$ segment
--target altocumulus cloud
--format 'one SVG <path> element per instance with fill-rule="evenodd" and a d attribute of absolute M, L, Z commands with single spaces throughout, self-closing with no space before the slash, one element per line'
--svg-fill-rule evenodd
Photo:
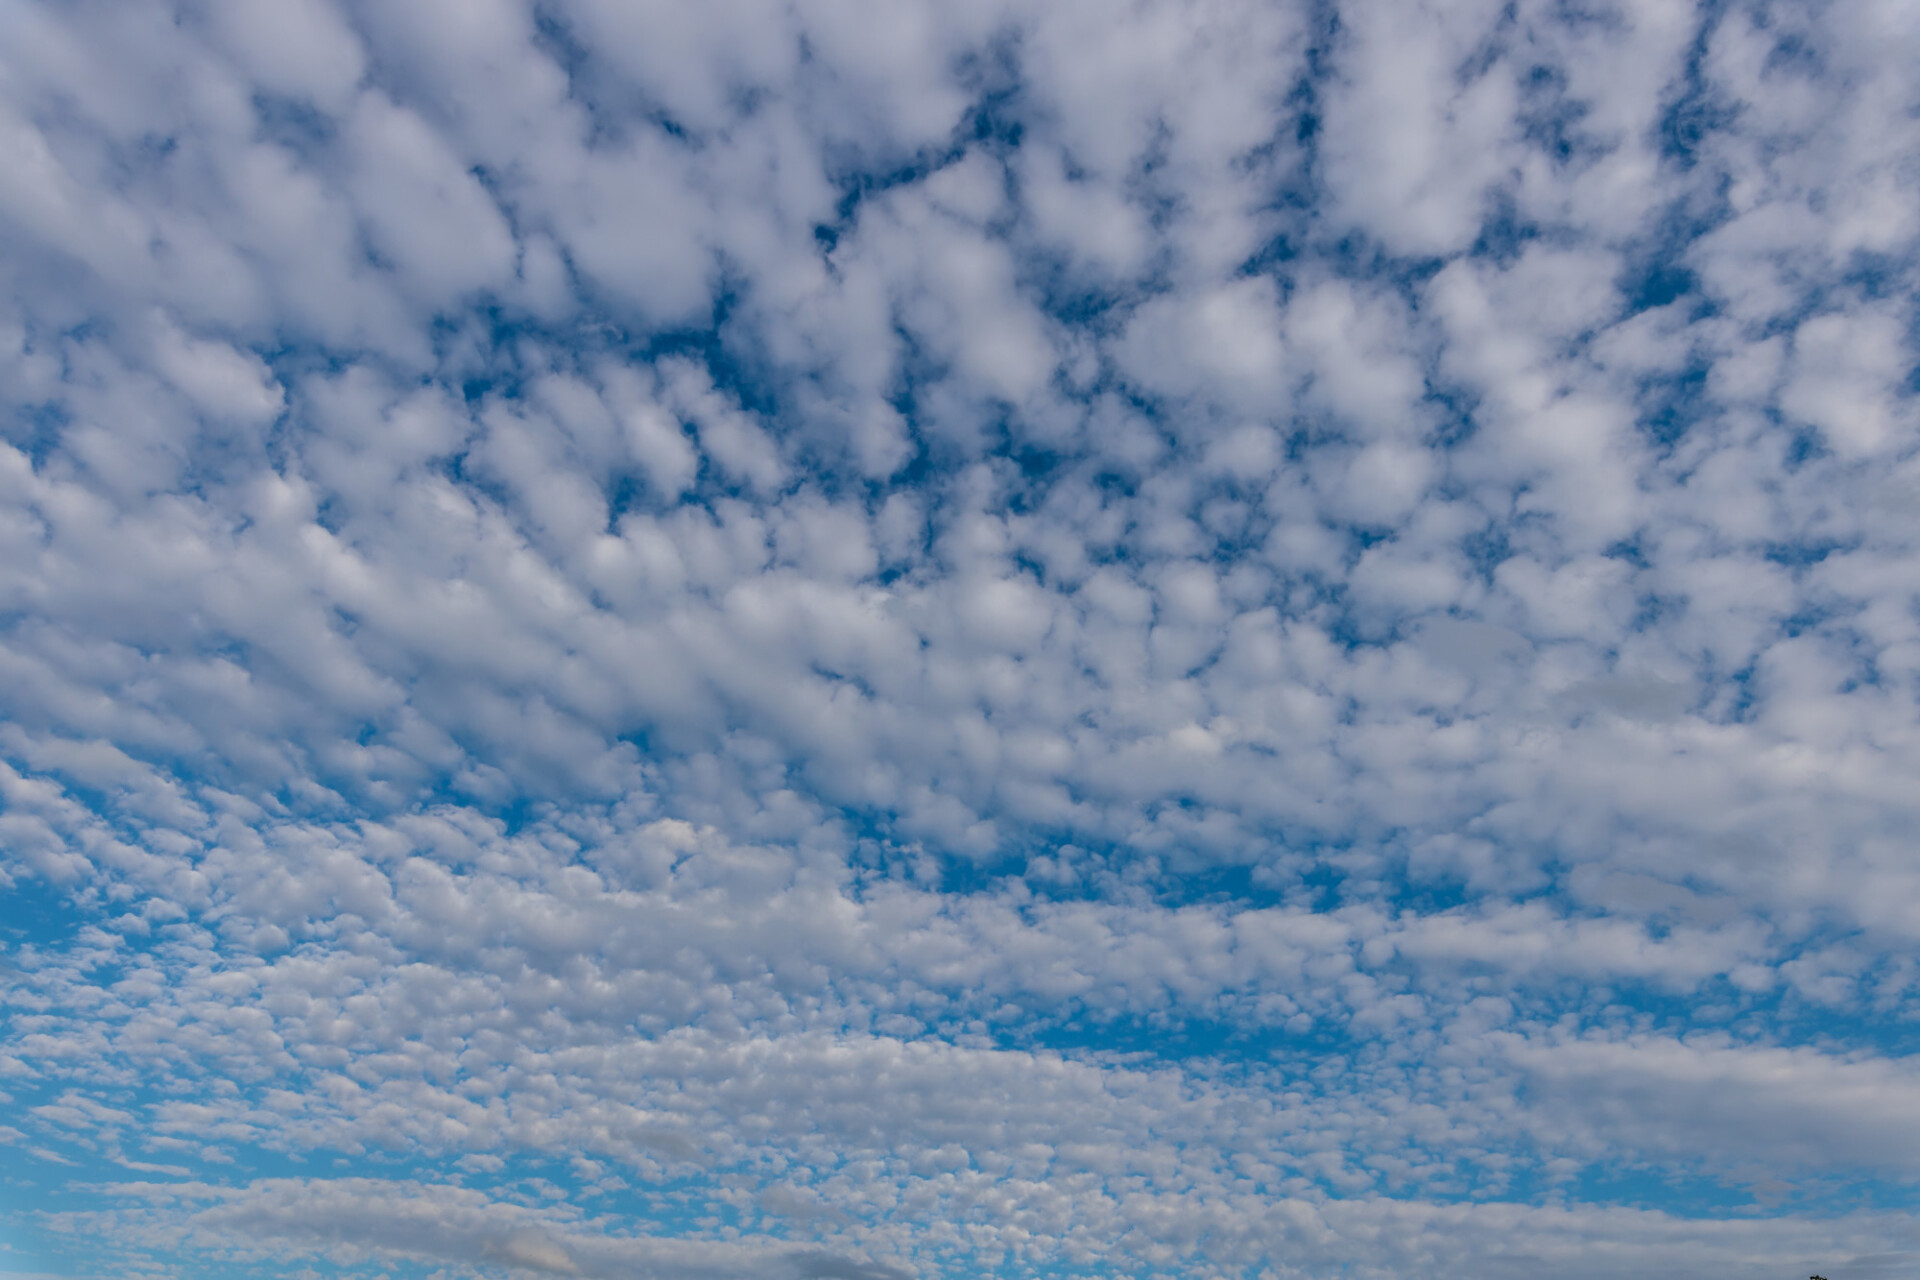
<path fill-rule="evenodd" d="M 0 0 L 0 1275 L 894 1280 L 982 1277 L 1898 1277 L 1920 1267 L 1920 786 L 1919 8 L 1902 0 L 1713 3 L 761 0 Z"/>

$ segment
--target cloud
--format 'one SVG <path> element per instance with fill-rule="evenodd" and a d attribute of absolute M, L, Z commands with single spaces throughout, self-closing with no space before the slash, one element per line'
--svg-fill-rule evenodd
<path fill-rule="evenodd" d="M 401 1260 L 507 1269 L 512 1275 L 621 1276 L 640 1266 L 650 1274 L 673 1277 L 761 1276 L 786 1280 L 904 1280 L 911 1272 L 828 1252 L 792 1249 L 777 1242 L 701 1243 L 606 1234 L 572 1215 L 496 1200 L 452 1185 L 362 1178 L 260 1180 L 245 1186 L 125 1184 L 112 1190 L 126 1199 L 185 1203 L 192 1207 L 186 1230 L 207 1239 L 250 1246 L 263 1257 Z"/>
<path fill-rule="evenodd" d="M 191 1272 L 224 1253 L 346 1274 L 402 1264 L 531 1275 L 1323 1274 L 1735 1272 L 1789 1256 L 1836 1278 L 1906 1265 L 1914 1007 L 1916 683 L 1913 55 L 1920 34 L 1902 6 L 1283 6 L 1206 2 L 650 6 L 151 0 L 124 10 L 24 1 L 0 18 L 0 923 L 0 1121 L 35 1186 L 15 1218 L 81 1273 Z"/>
<path fill-rule="evenodd" d="M 175 1200 L 198 1205 L 188 1230 L 248 1244 L 262 1258 L 317 1260 L 315 1247 L 341 1238 L 343 1214 L 351 1215 L 358 1244 L 336 1258 L 505 1266 L 512 1275 L 622 1275 L 638 1265 L 666 1277 L 740 1275 L 819 1280 L 892 1280 L 914 1271 L 828 1252 L 784 1248 L 773 1240 L 701 1244 L 605 1235 L 564 1215 L 487 1199 L 448 1185 L 342 1178 L 264 1180 L 244 1187 L 123 1185 L 112 1190 L 128 1200 Z M 1838 1257 L 1848 1275 L 1888 1275 L 1914 1256 L 1912 1232 L 1892 1217 L 1860 1213 L 1819 1227 L 1765 1223 L 1702 1223 L 1657 1212 L 1465 1205 L 1444 1209 L 1371 1198 L 1334 1205 L 1282 1200 L 1262 1225 L 1215 1217 L 1211 1229 L 1287 1243 L 1293 1274 L 1305 1274 L 1325 1258 L 1326 1241 L 1339 1235 L 1378 1234 L 1394 1238 L 1385 1265 L 1430 1274 L 1470 1262 L 1497 1275 L 1523 1275 L 1544 1264 L 1577 1276 L 1613 1275 L 1618 1267 L 1677 1258 L 1704 1276 L 1734 1275 L 1767 1259 L 1819 1260 Z M 116 1225 L 139 1233 L 152 1220 L 138 1210 L 118 1216 Z M 1142 1203 L 1133 1207 L 1148 1214 L 1173 1208 Z M 1395 1271 L 1371 1266 L 1359 1274 L 1385 1276 Z"/>

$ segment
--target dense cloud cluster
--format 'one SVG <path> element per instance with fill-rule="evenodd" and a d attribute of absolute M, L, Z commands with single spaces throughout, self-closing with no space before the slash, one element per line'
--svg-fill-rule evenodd
<path fill-rule="evenodd" d="M 1920 315 L 1920 10 L 1899 0 L 1339 3 L 837 0 L 0 0 L 0 1275 L 621 1276 L 860 1280 L 1043 1274 L 1223 1277 L 1895 1276 L 1920 1259 L 1911 1210 L 1920 1173 Z"/>

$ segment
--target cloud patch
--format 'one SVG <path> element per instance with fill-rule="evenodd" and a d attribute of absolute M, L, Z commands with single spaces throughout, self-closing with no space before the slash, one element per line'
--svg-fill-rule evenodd
<path fill-rule="evenodd" d="M 971 1274 L 1741 1274 L 1781 1258 L 1831 1276 L 1894 1274 L 1910 1260 L 1915 904 L 1913 775 L 1920 766 L 1913 63 L 1920 32 L 1901 6 L 1392 5 L 736 3 L 677 13 L 606 3 L 21 3 L 0 16 L 0 1127 L 21 1201 L 0 1228 L 74 1274 L 198 1273 L 218 1259 L 344 1275 L 452 1267 L 482 1274 L 895 1278 Z"/>

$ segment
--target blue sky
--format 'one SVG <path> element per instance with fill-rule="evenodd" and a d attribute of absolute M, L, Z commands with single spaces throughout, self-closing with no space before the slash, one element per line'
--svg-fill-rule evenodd
<path fill-rule="evenodd" d="M 1389 3 L 490 0 L 0 0 L 0 1277 L 658 1277 L 668 1280 L 963 1280 L 995 1276 L 1389 1280 L 1455 1277 L 1901 1278 L 1920 1269 L 1920 557 L 1920 395 L 1914 286 L 1920 219 L 1920 10 L 1907 3 Z"/>

